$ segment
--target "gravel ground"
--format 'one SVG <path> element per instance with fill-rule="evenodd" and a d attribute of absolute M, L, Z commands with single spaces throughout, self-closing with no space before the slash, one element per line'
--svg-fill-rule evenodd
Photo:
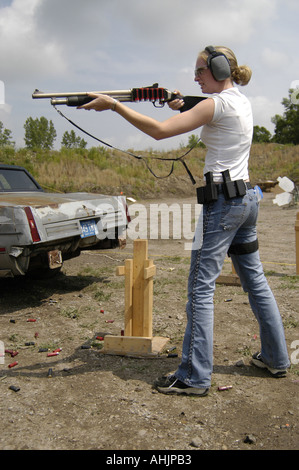
<path fill-rule="evenodd" d="M 166 349 L 172 348 L 173 358 L 164 349 L 159 356 L 138 358 L 103 354 L 101 336 L 110 333 L 120 335 L 124 325 L 124 278 L 116 275 L 116 268 L 133 256 L 133 241 L 128 237 L 125 250 L 89 251 L 65 263 L 61 274 L 51 280 L 5 279 L 1 281 L 1 301 L 0 312 L 1 338 L 6 348 L 19 352 L 13 359 L 7 352 L 4 364 L 0 365 L 1 421 L 0 449 L 5 450 L 101 450 L 117 456 L 122 451 L 132 451 L 127 455 L 137 455 L 138 451 L 181 451 L 195 459 L 198 450 L 298 450 L 299 436 L 298 420 L 299 388 L 298 344 L 299 340 L 298 280 L 295 263 L 295 230 L 296 208 L 282 209 L 273 204 L 273 194 L 267 192 L 262 202 L 258 227 L 261 256 L 266 274 L 281 309 L 292 365 L 285 379 L 275 379 L 250 364 L 251 354 L 259 350 L 259 332 L 246 295 L 239 286 L 218 284 L 215 295 L 215 335 L 213 383 L 208 397 L 164 396 L 152 387 L 155 378 L 176 369 L 179 362 L 185 325 L 186 289 L 190 254 L 186 249 L 187 239 L 149 240 L 149 258 L 153 260 L 157 270 L 154 279 L 153 321 L 154 336 L 169 337 Z M 227 259 L 223 273 L 230 276 L 232 266 Z M 194 198 L 179 201 L 193 208 Z M 57 356 L 48 357 L 47 352 L 62 348 Z M 149 215 L 149 205 L 156 201 L 142 202 Z M 217 389 L 224 386 L 230 388 L 224 391 Z M 167 205 L 175 200 L 165 199 Z M 18 365 L 8 367 L 15 360 Z"/>

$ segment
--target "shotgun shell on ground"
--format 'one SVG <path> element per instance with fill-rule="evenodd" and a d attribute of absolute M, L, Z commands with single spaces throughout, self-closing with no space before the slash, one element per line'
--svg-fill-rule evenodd
<path fill-rule="evenodd" d="M 18 365 L 18 361 L 16 361 L 8 365 L 9 368 L 11 368 L 17 365 Z"/>

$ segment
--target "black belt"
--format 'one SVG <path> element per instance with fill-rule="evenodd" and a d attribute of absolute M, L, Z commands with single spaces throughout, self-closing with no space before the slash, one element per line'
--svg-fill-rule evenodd
<path fill-rule="evenodd" d="M 216 185 L 218 193 L 219 194 L 224 192 L 224 184 L 222 183 L 216 183 Z M 247 189 L 248 190 L 253 189 L 253 187 L 250 182 L 244 182 Z"/>
<path fill-rule="evenodd" d="M 197 200 L 199 204 L 205 204 L 217 201 L 220 193 L 223 193 L 226 200 L 230 200 L 239 197 L 245 196 L 247 190 L 252 188 L 251 184 L 242 180 L 236 180 L 231 182 L 229 172 L 228 170 L 222 172 L 223 176 L 223 183 L 217 183 L 213 182 L 213 176 L 212 172 L 205 173 L 206 181 L 206 185 L 201 187 L 197 188 Z"/>

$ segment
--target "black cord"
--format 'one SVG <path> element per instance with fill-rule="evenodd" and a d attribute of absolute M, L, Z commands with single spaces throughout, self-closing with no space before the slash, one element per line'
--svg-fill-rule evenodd
<path fill-rule="evenodd" d="M 70 119 L 66 116 L 54 105 L 52 105 L 59 115 L 68 121 L 72 125 L 82 132 L 106 146 L 113 149 L 121 152 L 144 162 L 147 168 L 154 177 L 158 179 L 163 179 L 169 177 L 173 173 L 174 169 L 174 163 L 179 160 L 184 166 L 188 174 L 193 185 L 197 183 L 196 182 L 191 173 L 186 163 L 183 159 L 185 157 L 193 150 L 200 140 L 200 137 L 195 144 L 193 144 L 191 148 L 181 156 L 176 158 L 151 157 L 140 156 L 133 153 L 116 147 L 91 134 L 83 129 Z M 156 160 L 173 162 L 172 163 L 171 169 L 168 175 L 163 176 L 159 176 L 155 174 L 148 164 L 147 159 L 148 158 Z"/>

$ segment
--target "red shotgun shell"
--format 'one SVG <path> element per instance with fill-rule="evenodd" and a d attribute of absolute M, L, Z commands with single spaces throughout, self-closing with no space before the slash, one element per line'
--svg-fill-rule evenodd
<path fill-rule="evenodd" d="M 17 365 L 18 365 L 18 361 L 16 361 L 8 365 L 9 368 L 11 368 Z"/>
<path fill-rule="evenodd" d="M 14 351 L 9 349 L 5 349 L 5 353 L 12 354 L 13 354 Z"/>

